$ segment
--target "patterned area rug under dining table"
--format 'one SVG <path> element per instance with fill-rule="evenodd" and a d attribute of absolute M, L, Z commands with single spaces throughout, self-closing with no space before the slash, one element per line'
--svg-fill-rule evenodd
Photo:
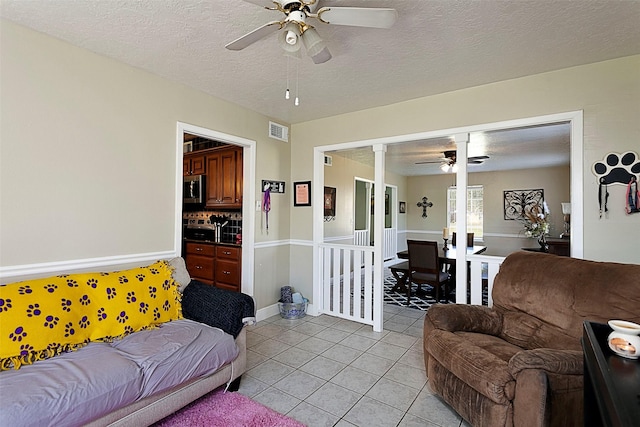
<path fill-rule="evenodd" d="M 425 293 L 415 293 L 415 285 L 408 305 L 406 292 L 402 292 L 391 291 L 396 284 L 396 280 L 388 268 L 385 271 L 385 276 L 383 285 L 384 291 L 384 303 L 426 311 L 428 310 L 430 306 L 436 303 L 433 288 L 429 285 L 422 285 L 422 289 Z M 451 289 L 448 298 L 449 303 L 455 303 L 456 299 L 454 285 L 450 285 Z M 487 301 L 488 297 L 486 287 L 483 287 L 483 305 L 487 305 Z M 443 298 L 440 302 L 444 302 Z"/>

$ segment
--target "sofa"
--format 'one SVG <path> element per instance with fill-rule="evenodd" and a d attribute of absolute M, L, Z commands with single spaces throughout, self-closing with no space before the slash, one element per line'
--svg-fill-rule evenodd
<path fill-rule="evenodd" d="M 152 424 L 221 385 L 235 390 L 246 367 L 246 325 L 255 321 L 254 300 L 247 295 L 223 290 L 190 279 L 182 258 L 123 271 L 62 275 L 0 286 L 0 425 L 23 426 L 106 426 L 142 426 Z"/>
<path fill-rule="evenodd" d="M 549 254 L 520 251 L 509 255 L 504 261 L 495 279 L 492 291 L 493 306 L 455 305 L 434 305 L 428 310 L 424 323 L 424 360 L 431 389 L 473 426 L 583 426 L 583 354 L 581 345 L 582 327 L 585 320 L 605 323 L 612 318 L 640 322 L 640 265 L 588 261 Z"/>

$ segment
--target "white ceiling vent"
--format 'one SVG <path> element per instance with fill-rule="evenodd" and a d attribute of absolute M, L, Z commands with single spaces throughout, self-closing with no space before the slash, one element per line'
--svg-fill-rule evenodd
<path fill-rule="evenodd" d="M 325 154 L 324 157 L 324 165 L 328 166 L 332 166 L 332 157 L 328 155 Z"/>
<path fill-rule="evenodd" d="M 281 141 L 288 142 L 288 127 L 269 121 L 269 137 L 280 140 Z"/>

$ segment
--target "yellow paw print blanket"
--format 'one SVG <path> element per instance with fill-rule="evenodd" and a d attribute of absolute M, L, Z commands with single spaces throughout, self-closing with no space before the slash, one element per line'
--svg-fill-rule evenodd
<path fill-rule="evenodd" d="M 51 357 L 66 351 L 76 350 L 91 341 L 109 341 L 162 323 L 181 318 L 180 294 L 177 285 L 173 280 L 171 267 L 163 260 L 148 266 L 122 271 L 106 273 L 81 273 L 20 282 L 0 286 L 0 370 L 17 369 L 22 365 Z"/>

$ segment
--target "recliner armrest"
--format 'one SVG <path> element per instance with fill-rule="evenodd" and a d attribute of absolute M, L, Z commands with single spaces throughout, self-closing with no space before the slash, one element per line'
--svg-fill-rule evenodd
<path fill-rule="evenodd" d="M 451 332 L 456 332 L 460 331 L 480 333 L 497 336 L 499 335 L 502 328 L 502 317 L 494 310 L 488 307 L 471 305 L 449 305 L 437 304 L 430 307 L 425 318 L 424 331 L 425 339 L 429 330 L 439 329 Z"/>
<path fill-rule="evenodd" d="M 538 369 L 543 370 L 549 373 L 569 375 L 583 375 L 583 352 L 574 350 L 564 350 L 545 348 L 537 348 L 539 349 L 526 350 L 519 352 L 512 357 L 509 362 L 509 368 L 511 373 L 515 378 L 522 370 L 529 369 Z"/>

